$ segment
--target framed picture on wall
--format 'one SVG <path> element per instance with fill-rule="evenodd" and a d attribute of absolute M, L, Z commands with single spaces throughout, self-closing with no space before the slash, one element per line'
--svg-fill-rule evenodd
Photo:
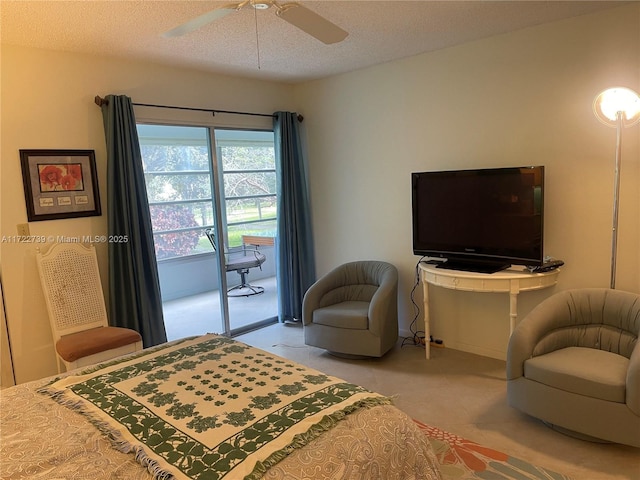
<path fill-rule="evenodd" d="M 20 150 L 21 163 L 28 221 L 36 221 L 101 215 L 101 210 L 95 162 L 95 152 L 91 150 Z"/>

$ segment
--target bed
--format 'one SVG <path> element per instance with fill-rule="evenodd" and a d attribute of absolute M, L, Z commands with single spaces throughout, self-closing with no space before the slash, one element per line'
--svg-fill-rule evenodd
<path fill-rule="evenodd" d="M 229 338 L 212 334 L 165 344 L 100 365 L 5 389 L 0 394 L 1 429 L 0 456 L 0 476 L 4 479 L 30 478 L 35 479 L 197 479 L 415 479 L 436 480 L 441 478 L 430 445 L 415 423 L 386 397 Z"/>

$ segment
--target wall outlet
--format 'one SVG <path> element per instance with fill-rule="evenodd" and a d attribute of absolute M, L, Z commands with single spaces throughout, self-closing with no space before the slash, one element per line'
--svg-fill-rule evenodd
<path fill-rule="evenodd" d="M 29 223 L 25 223 L 21 224 L 17 224 L 17 231 L 19 236 L 25 236 L 25 237 L 30 235 L 29 227 Z"/>

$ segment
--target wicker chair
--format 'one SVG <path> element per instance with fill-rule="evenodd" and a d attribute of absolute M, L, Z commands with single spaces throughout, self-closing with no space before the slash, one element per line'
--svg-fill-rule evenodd
<path fill-rule="evenodd" d="M 58 373 L 64 364 L 66 371 L 111 359 L 143 348 L 141 335 L 137 331 L 125 328 L 109 326 L 106 311 L 94 246 L 87 247 L 78 243 L 59 243 L 54 245 L 44 254 L 39 251 L 36 257 L 42 289 L 44 294 L 58 361 Z"/>

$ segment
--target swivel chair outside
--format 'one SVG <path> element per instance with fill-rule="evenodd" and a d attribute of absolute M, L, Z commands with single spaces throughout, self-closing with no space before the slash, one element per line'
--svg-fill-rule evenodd
<path fill-rule="evenodd" d="M 339 266 L 314 283 L 305 294 L 303 302 L 303 325 L 305 344 L 323 348 L 335 355 L 349 357 L 381 357 L 396 344 L 398 337 L 398 310 L 397 306 L 398 272 L 394 265 L 380 261 L 355 261 Z"/>
<path fill-rule="evenodd" d="M 511 406 L 569 434 L 640 447 L 640 313 L 640 294 L 602 288 L 586 288 L 560 292 L 548 298 L 531 311 L 516 327 L 509 342 L 507 357 L 507 398 Z"/>
<path fill-rule="evenodd" d="M 266 256 L 259 251 L 256 245 L 244 244 L 238 251 L 225 252 L 225 264 L 226 272 L 236 271 L 240 276 L 240 284 L 233 286 L 227 290 L 227 295 L 232 296 L 249 296 L 264 293 L 264 287 L 251 285 L 246 279 L 250 269 L 257 267 L 261 269 L 261 265 L 265 262 Z M 208 227 L 205 232 L 216 254 L 218 251 L 214 230 Z"/>

